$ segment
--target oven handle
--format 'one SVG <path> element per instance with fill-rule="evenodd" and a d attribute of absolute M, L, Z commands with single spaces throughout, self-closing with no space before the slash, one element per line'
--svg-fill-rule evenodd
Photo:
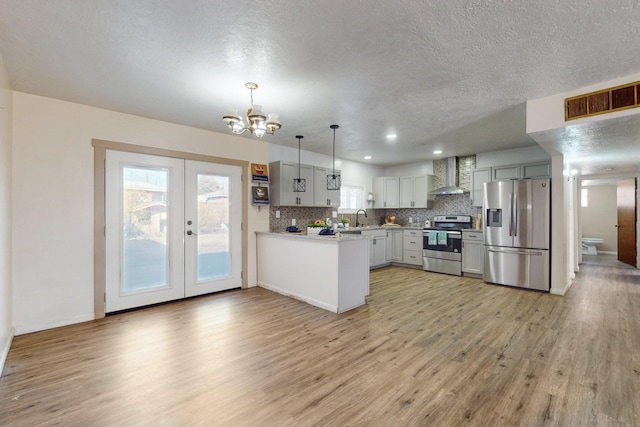
<path fill-rule="evenodd" d="M 462 236 L 461 231 L 447 231 L 445 232 L 449 235 L 457 236 L 456 235 Z M 423 229 L 423 236 L 428 236 L 429 231 L 424 231 Z M 433 231 L 445 231 L 443 230 L 430 230 Z"/>

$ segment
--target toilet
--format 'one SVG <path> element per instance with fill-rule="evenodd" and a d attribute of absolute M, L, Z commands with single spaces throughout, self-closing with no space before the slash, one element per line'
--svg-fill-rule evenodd
<path fill-rule="evenodd" d="M 582 246 L 583 254 L 592 255 L 596 255 L 598 254 L 596 245 L 601 244 L 605 241 L 601 238 L 591 238 L 586 237 L 582 238 Z"/>

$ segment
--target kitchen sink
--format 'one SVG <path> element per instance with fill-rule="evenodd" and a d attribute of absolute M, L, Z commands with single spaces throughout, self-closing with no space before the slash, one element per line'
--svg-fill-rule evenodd
<path fill-rule="evenodd" d="M 343 234 L 361 234 L 361 230 L 359 229 L 353 229 L 349 228 L 351 229 L 338 229 L 339 232 Z"/>

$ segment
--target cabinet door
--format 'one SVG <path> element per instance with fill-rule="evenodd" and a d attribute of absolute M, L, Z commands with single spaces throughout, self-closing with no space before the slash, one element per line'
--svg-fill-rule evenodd
<path fill-rule="evenodd" d="M 463 240 L 462 257 L 462 271 L 468 273 L 483 274 L 484 264 L 484 247 L 482 242 L 480 241 Z"/>
<path fill-rule="evenodd" d="M 413 192 L 414 190 L 413 200 L 414 202 L 412 207 L 419 208 L 431 208 L 435 199 L 435 195 L 429 195 L 429 192 L 433 190 L 433 177 L 430 175 L 420 175 L 413 177 Z"/>
<path fill-rule="evenodd" d="M 386 263 L 386 237 L 373 237 L 373 266 L 381 265 Z"/>
<path fill-rule="evenodd" d="M 551 174 L 550 167 L 551 166 L 549 162 L 540 162 L 536 163 L 530 163 L 521 165 L 521 179 L 545 178 L 549 178 Z"/>
<path fill-rule="evenodd" d="M 280 162 L 279 167 L 280 169 L 277 178 L 277 182 L 274 182 L 276 189 L 279 193 L 274 199 L 282 206 L 313 206 L 314 180 L 313 167 L 306 165 L 300 165 L 300 178 L 306 180 L 306 192 L 293 192 L 293 179 L 298 177 L 298 163 L 292 163 Z M 279 165 L 276 161 L 275 165 Z"/>
<path fill-rule="evenodd" d="M 402 230 L 391 230 L 392 240 L 392 245 L 391 260 L 396 261 L 402 261 L 403 257 L 403 234 Z"/>
<path fill-rule="evenodd" d="M 388 262 L 397 261 L 401 262 L 403 259 L 403 239 L 402 230 L 387 230 L 386 237 L 386 261 Z"/>
<path fill-rule="evenodd" d="M 410 176 L 406 177 L 399 177 L 399 202 L 400 208 L 410 208 L 414 206 L 414 177 Z"/>
<path fill-rule="evenodd" d="M 491 182 L 491 168 L 483 168 L 481 169 L 474 169 L 472 172 L 472 187 L 471 198 L 472 206 L 482 207 L 483 202 L 484 182 Z"/>
<path fill-rule="evenodd" d="M 384 199 L 384 208 L 399 208 L 399 177 L 386 177 L 384 183 Z"/>
<path fill-rule="evenodd" d="M 340 190 L 327 190 L 327 175 L 333 171 L 333 169 L 317 167 L 313 167 L 314 173 L 314 183 L 313 188 L 314 206 L 329 206 L 338 207 L 340 203 Z M 337 169 L 336 173 L 341 173 Z"/>
<path fill-rule="evenodd" d="M 293 179 L 298 177 L 298 165 L 290 163 L 280 163 L 279 179 L 275 186 L 279 192 L 279 205 L 286 206 L 297 205 L 297 198 L 299 193 L 295 193 L 293 190 Z M 309 187 L 311 183 L 306 181 L 307 191 L 312 190 Z"/>
<path fill-rule="evenodd" d="M 491 181 L 510 180 L 515 180 L 519 179 L 520 175 L 520 165 L 508 165 L 506 166 L 496 166 L 491 168 L 492 172 L 492 177 Z"/>
<path fill-rule="evenodd" d="M 300 177 L 306 180 L 306 192 L 294 192 L 294 196 L 298 196 L 298 206 L 313 206 L 314 188 L 314 180 L 313 167 L 306 165 L 300 165 Z M 291 189 L 293 184 L 291 179 Z M 297 176 L 297 168 L 296 170 L 296 178 Z"/>
<path fill-rule="evenodd" d="M 373 179 L 373 208 L 384 208 L 384 177 L 377 177 Z"/>

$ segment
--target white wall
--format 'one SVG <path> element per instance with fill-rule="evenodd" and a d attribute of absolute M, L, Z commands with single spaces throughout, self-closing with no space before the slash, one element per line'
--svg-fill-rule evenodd
<path fill-rule="evenodd" d="M 551 162 L 552 176 L 552 205 L 551 219 L 552 223 L 551 258 L 551 293 L 559 295 L 565 295 L 572 283 L 571 279 L 574 274 L 574 266 L 572 260 L 577 258 L 572 252 L 571 242 L 575 237 L 571 237 L 571 223 L 573 216 L 571 210 L 572 180 L 566 178 L 563 173 L 566 168 L 563 157 L 561 154 L 552 156 Z"/>
<path fill-rule="evenodd" d="M 421 162 L 392 166 L 385 168 L 384 175 L 387 176 L 402 176 L 423 175 L 427 174 L 429 175 L 433 175 L 433 161 L 425 161 Z"/>
<path fill-rule="evenodd" d="M 11 187 L 12 117 L 12 93 L 7 72 L 1 55 L 0 58 L 0 374 L 13 337 L 12 320 L 11 251 Z"/>
<path fill-rule="evenodd" d="M 262 163 L 268 162 L 268 144 L 263 141 L 218 133 L 22 93 L 13 92 L 13 228 L 21 232 L 13 234 L 13 324 L 17 334 L 93 319 L 93 221 L 93 149 L 90 142 L 93 138 Z M 253 287 L 257 280 L 255 261 L 255 231 L 268 231 L 268 209 L 258 213 L 257 207 L 249 206 L 248 243 L 248 283 Z"/>
<path fill-rule="evenodd" d="M 617 229 L 615 226 L 617 223 L 617 186 L 614 184 L 606 184 L 602 185 L 592 185 L 584 187 L 588 192 L 588 207 L 581 207 L 582 227 L 582 237 L 600 238 L 604 239 L 604 243 L 598 246 L 598 251 L 617 252 Z"/>
<path fill-rule="evenodd" d="M 476 154 L 476 168 L 483 168 L 495 166 L 502 166 L 515 164 L 532 163 L 536 162 L 549 161 L 552 157 L 541 147 L 537 145 L 534 146 L 508 150 L 480 153 Z"/>
<path fill-rule="evenodd" d="M 365 186 L 365 194 L 372 190 L 373 177 L 385 175 L 383 167 L 336 158 L 335 169 L 340 170 L 342 182 L 346 185 L 361 186 Z M 269 162 L 278 161 L 298 162 L 298 149 L 274 144 L 269 144 Z M 303 150 L 300 151 L 300 163 L 315 166 L 333 168 L 333 162 L 332 157 Z"/>

